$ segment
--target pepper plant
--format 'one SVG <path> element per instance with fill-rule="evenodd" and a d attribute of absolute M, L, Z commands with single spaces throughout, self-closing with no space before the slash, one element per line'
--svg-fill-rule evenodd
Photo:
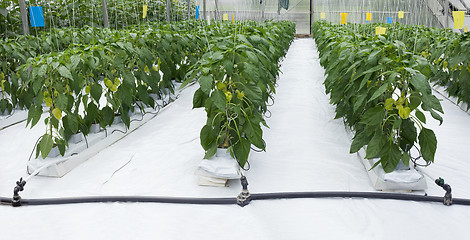
<path fill-rule="evenodd" d="M 201 144 L 205 151 L 205 158 L 211 158 L 216 152 L 218 148 L 226 148 L 242 167 L 246 164 L 252 145 L 265 151 L 265 143 L 262 138 L 262 133 L 261 123 L 267 127 L 263 115 L 267 110 L 266 103 L 271 95 L 275 93 L 275 87 L 276 78 L 279 72 L 278 61 L 285 53 L 292 40 L 295 29 L 293 24 L 289 22 L 280 22 L 276 23 L 268 22 L 259 25 L 253 22 L 248 22 L 243 25 L 228 23 L 216 23 L 214 31 L 220 31 L 220 24 L 227 30 L 226 37 L 218 37 L 208 43 L 208 50 L 200 60 L 187 75 L 187 80 L 183 86 L 197 77 L 200 87 L 194 94 L 193 103 L 194 108 L 204 107 L 207 113 L 207 121 L 200 134 Z"/>

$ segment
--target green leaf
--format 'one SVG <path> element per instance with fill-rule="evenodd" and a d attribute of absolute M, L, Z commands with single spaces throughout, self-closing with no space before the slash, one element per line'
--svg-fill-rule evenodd
<path fill-rule="evenodd" d="M 360 121 L 360 123 L 368 125 L 376 125 L 380 124 L 383 120 L 385 115 L 384 107 L 382 106 L 377 106 L 367 110 L 363 115 Z"/>
<path fill-rule="evenodd" d="M 127 87 L 121 85 L 118 89 L 115 94 L 116 98 L 122 101 L 122 103 L 126 104 L 128 106 L 132 105 L 133 100 L 133 96 L 131 90 Z"/>
<path fill-rule="evenodd" d="M 55 100 L 55 106 L 62 110 L 67 110 L 68 101 L 68 97 L 66 95 L 59 93 Z"/>
<path fill-rule="evenodd" d="M 106 106 L 100 111 L 102 112 L 104 125 L 111 125 L 113 123 L 114 119 L 114 115 L 115 115 L 113 110 L 108 106 Z"/>
<path fill-rule="evenodd" d="M 217 136 L 217 130 L 208 125 L 204 125 L 204 126 L 201 130 L 200 135 L 200 139 L 202 147 L 206 150 L 210 149 L 212 146 L 213 145 L 218 145 L 216 144 Z"/>
<path fill-rule="evenodd" d="M 38 148 L 40 149 L 41 155 L 43 159 L 47 159 L 46 158 L 50 152 L 53 146 L 53 140 L 51 135 L 47 134 L 43 135 L 43 136 L 38 144 Z"/>
<path fill-rule="evenodd" d="M 375 158 L 379 156 L 379 154 L 383 147 L 386 141 L 385 137 L 381 130 L 378 130 L 369 142 L 367 146 L 365 159 L 366 158 L 367 159 Z"/>
<path fill-rule="evenodd" d="M 424 95 L 430 94 L 432 93 L 431 88 L 428 81 L 427 80 L 426 76 L 420 73 L 413 74 L 410 80 L 411 85 L 412 85 L 419 91 Z"/>
<path fill-rule="evenodd" d="M 205 100 L 208 98 L 206 96 L 201 89 L 199 89 L 194 93 L 193 102 L 193 109 L 196 108 L 204 107 Z"/>
<path fill-rule="evenodd" d="M 418 119 L 425 124 L 426 122 L 426 118 L 425 116 L 420 110 L 416 109 L 416 113 L 415 114 Z"/>
<path fill-rule="evenodd" d="M 211 94 L 210 98 L 214 104 L 217 108 L 223 111 L 225 111 L 226 107 L 226 98 L 225 94 L 221 91 L 220 90 L 216 90 Z"/>
<path fill-rule="evenodd" d="M 436 110 L 442 113 L 444 113 L 441 105 L 439 99 L 435 96 L 431 94 L 423 94 L 422 98 L 423 104 L 424 105 L 431 108 Z M 423 109 L 424 111 L 424 108 Z"/>
<path fill-rule="evenodd" d="M 419 93 L 415 92 L 413 92 L 410 97 L 409 99 L 410 103 L 409 106 L 411 110 L 413 110 L 417 108 L 418 108 L 421 103 L 421 95 Z"/>
<path fill-rule="evenodd" d="M 433 131 L 429 129 L 423 127 L 418 137 L 419 141 L 420 149 L 422 156 L 427 162 L 434 162 L 434 157 L 437 147 L 437 140 L 435 135 Z"/>
<path fill-rule="evenodd" d="M 226 59 L 223 64 L 224 68 L 226 71 L 228 76 L 231 76 L 233 72 L 233 64 L 231 60 L 227 59 Z"/>
<path fill-rule="evenodd" d="M 402 121 L 400 133 L 400 146 L 404 151 L 408 151 L 414 144 L 416 140 L 417 136 L 417 131 L 413 121 L 409 119 L 404 119 Z"/>
<path fill-rule="evenodd" d="M 90 123 L 92 123 L 96 120 L 98 119 L 99 115 L 99 110 L 97 106 L 92 102 L 89 102 L 87 106 L 85 119 Z"/>
<path fill-rule="evenodd" d="M 244 127 L 244 131 L 249 141 L 258 148 L 264 150 L 265 150 L 265 145 L 262 138 L 262 130 L 259 124 L 260 123 L 255 121 L 257 120 L 251 119 L 247 121 L 245 121 Z"/>
<path fill-rule="evenodd" d="M 404 164 L 405 166 L 409 167 L 409 165 L 410 157 L 408 153 L 404 152 L 403 153 L 403 154 L 401 158 L 401 160 Z"/>
<path fill-rule="evenodd" d="M 130 87 L 135 88 L 135 76 L 131 73 L 133 72 L 128 71 L 124 71 L 123 74 L 123 81 L 124 79 L 123 84 L 124 84 Z"/>
<path fill-rule="evenodd" d="M 443 122 L 443 118 L 437 113 L 433 110 L 430 110 L 430 112 L 432 117 L 440 122 L 440 126 Z"/>
<path fill-rule="evenodd" d="M 223 53 L 220 51 L 216 51 L 218 52 L 213 53 L 212 58 L 212 62 L 215 62 L 220 60 L 223 59 Z"/>
<path fill-rule="evenodd" d="M 242 137 L 233 147 L 235 157 L 241 166 L 243 167 L 246 163 L 247 162 L 251 147 L 251 145 L 250 141 Z"/>
<path fill-rule="evenodd" d="M 122 107 L 120 112 L 121 114 L 121 119 L 125 124 L 127 127 L 128 129 L 130 125 L 130 118 L 128 112 L 129 111 L 124 111 Z"/>
<path fill-rule="evenodd" d="M 382 52 L 381 51 L 381 49 L 377 50 L 376 50 L 372 52 L 369 56 L 367 60 L 367 63 L 370 65 L 377 65 L 378 57 L 378 53 Z"/>
<path fill-rule="evenodd" d="M 355 102 L 354 101 L 353 111 L 355 112 L 364 104 L 365 100 L 365 99 L 367 96 L 367 94 L 360 94 L 357 98 Z"/>
<path fill-rule="evenodd" d="M 377 89 L 372 96 L 372 97 L 369 98 L 368 102 L 369 102 L 375 99 L 385 93 L 385 92 L 388 88 L 389 87 L 388 84 L 385 83 Z"/>
<path fill-rule="evenodd" d="M 99 84 L 93 84 L 92 86 L 91 84 L 91 89 L 90 93 L 93 99 L 97 102 L 99 102 L 101 97 L 102 91 L 102 86 Z"/>
<path fill-rule="evenodd" d="M 361 131 L 360 133 L 356 132 L 356 134 L 351 145 L 350 149 L 350 153 L 354 153 L 358 151 L 365 145 L 370 141 L 369 138 L 370 136 L 365 132 L 367 131 Z"/>
<path fill-rule="evenodd" d="M 262 92 L 260 88 L 253 83 L 250 83 L 248 84 L 242 88 L 241 89 L 245 94 L 245 96 L 249 98 L 253 103 L 260 105 L 262 100 Z"/>
<path fill-rule="evenodd" d="M 209 95 L 211 91 L 213 83 L 213 79 L 212 76 L 204 75 L 205 76 L 201 76 L 199 80 L 200 88 L 203 92 Z"/>
<path fill-rule="evenodd" d="M 68 68 L 67 68 L 64 66 L 60 66 L 58 69 L 59 74 L 63 77 L 68 79 L 73 80 L 72 74 L 71 73 Z"/>
<path fill-rule="evenodd" d="M 48 64 L 47 66 L 47 64 L 43 64 L 39 69 L 37 74 L 39 75 L 37 76 L 42 78 L 45 77 L 47 69 Z"/>
<path fill-rule="evenodd" d="M 74 69 L 77 67 L 81 60 L 80 56 L 76 55 L 74 55 L 70 57 L 71 62 L 73 70 Z"/>
<path fill-rule="evenodd" d="M 394 121 L 393 125 L 393 129 L 399 129 L 402 123 L 402 118 L 398 118 Z"/>
<path fill-rule="evenodd" d="M 154 102 L 153 99 L 151 99 L 148 93 L 148 91 L 147 87 L 143 85 L 139 85 L 137 88 L 137 91 L 138 97 L 142 102 L 146 104 L 150 104 Z"/>
<path fill-rule="evenodd" d="M 394 171 L 400 160 L 402 156 L 401 152 L 398 146 L 394 143 L 390 141 L 388 141 L 385 145 L 382 152 L 381 157 L 381 163 L 384 170 L 387 173 Z"/>
<path fill-rule="evenodd" d="M 57 139 L 56 137 L 57 145 L 57 146 L 62 157 L 63 156 L 64 156 L 66 149 L 66 141 L 65 141 L 61 139 Z"/>
<path fill-rule="evenodd" d="M 8 13 L 6 9 L 7 8 L 0 8 L 0 14 L 1 14 L 5 17 L 6 17 Z"/>
<path fill-rule="evenodd" d="M 43 106 L 39 106 L 33 105 L 29 108 L 28 113 L 27 126 L 31 121 L 31 128 L 35 126 L 38 122 L 40 119 L 43 112 L 42 107 Z"/>
<path fill-rule="evenodd" d="M 210 146 L 205 152 L 204 160 L 205 159 L 209 159 L 216 154 L 217 149 L 217 145 L 214 141 L 214 143 L 210 145 Z"/>
<path fill-rule="evenodd" d="M 258 65 L 259 63 L 258 56 L 257 58 L 256 54 L 250 51 L 246 51 L 247 56 L 249 60 L 251 60 L 253 64 Z"/>
<path fill-rule="evenodd" d="M 73 134 L 77 133 L 78 129 L 78 125 L 79 125 L 77 117 L 71 114 L 67 114 L 63 119 L 64 126 L 69 129 Z"/>

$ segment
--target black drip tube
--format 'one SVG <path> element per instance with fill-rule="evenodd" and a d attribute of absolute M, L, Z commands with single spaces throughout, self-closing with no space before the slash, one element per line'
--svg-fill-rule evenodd
<path fill-rule="evenodd" d="M 62 198 L 26 199 L 22 199 L 18 194 L 23 188 L 26 182 L 21 179 L 17 183 L 17 185 L 14 190 L 14 194 L 13 198 L 0 197 L 0 204 L 5 205 L 10 205 L 16 207 L 26 205 L 38 206 L 39 205 L 58 205 L 67 204 L 90 203 L 124 202 L 141 203 L 162 203 L 185 204 L 212 205 L 238 205 L 242 207 L 246 206 L 252 201 L 287 199 L 302 199 L 325 198 L 359 198 L 378 199 L 401 200 L 421 202 L 434 202 L 443 203 L 448 206 L 452 204 L 457 205 L 470 205 L 470 199 L 452 198 L 450 185 L 444 183 L 444 180 L 440 178 L 435 181 L 437 185 L 441 186 L 446 192 L 444 197 L 418 195 L 410 194 L 393 193 L 375 192 L 335 192 L 331 191 L 321 192 L 289 192 L 267 193 L 250 194 L 248 190 L 248 182 L 245 176 L 241 176 L 242 191 L 237 197 L 219 198 L 200 198 L 178 197 L 163 197 L 141 196 L 102 196 L 84 197 Z"/>
<path fill-rule="evenodd" d="M 27 199 L 21 199 L 21 205 L 24 206 L 30 205 L 34 206 L 43 205 L 60 205 L 67 204 L 90 203 L 125 202 L 140 203 L 162 203 L 185 204 L 210 205 L 233 205 L 237 204 L 237 198 L 198 198 L 176 197 L 161 197 L 139 196 L 95 196 L 91 197 L 61 198 Z M 370 192 L 280 192 L 278 193 L 265 193 L 251 194 L 251 201 L 266 200 L 291 199 L 335 198 L 358 198 L 379 199 L 402 200 L 422 202 L 432 202 L 443 203 L 444 197 L 415 195 L 411 194 L 390 193 Z M 453 205 L 470 205 L 470 199 L 463 199 L 455 198 L 451 201 Z M 12 205 L 13 202 L 11 198 L 0 197 L 0 203 L 6 205 Z"/>

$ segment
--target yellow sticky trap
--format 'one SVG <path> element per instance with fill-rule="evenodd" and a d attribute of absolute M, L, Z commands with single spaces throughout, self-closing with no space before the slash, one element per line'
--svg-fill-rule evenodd
<path fill-rule="evenodd" d="M 232 23 L 234 23 L 234 14 L 232 14 Z"/>
<path fill-rule="evenodd" d="M 399 11 L 398 14 L 398 18 L 400 19 L 404 18 L 404 11 Z"/>
<path fill-rule="evenodd" d="M 465 25 L 464 30 L 464 32 L 468 32 L 468 25 Z"/>
<path fill-rule="evenodd" d="M 462 29 L 464 27 L 465 11 L 453 11 L 454 25 L 454 29 Z"/>
<path fill-rule="evenodd" d="M 382 27 L 376 27 L 375 29 L 376 35 L 382 35 L 386 34 L 386 28 Z"/>
<path fill-rule="evenodd" d="M 382 28 L 384 27 L 380 28 L 380 33 L 381 35 L 385 35 L 386 33 L 386 28 Z"/>
<path fill-rule="evenodd" d="M 320 14 L 320 18 L 323 19 L 327 18 L 326 17 L 326 13 L 325 12 L 321 12 Z"/>
<path fill-rule="evenodd" d="M 228 15 L 229 14 L 225 13 L 223 15 L 223 20 L 228 20 Z"/>
<path fill-rule="evenodd" d="M 340 13 L 341 15 L 341 24 L 347 24 L 347 17 L 348 13 Z"/>
<path fill-rule="evenodd" d="M 145 19 L 147 15 L 148 7 L 148 5 L 143 5 L 143 19 Z"/>
<path fill-rule="evenodd" d="M 370 21 L 369 22 L 371 21 L 372 13 L 366 13 L 366 21 Z"/>

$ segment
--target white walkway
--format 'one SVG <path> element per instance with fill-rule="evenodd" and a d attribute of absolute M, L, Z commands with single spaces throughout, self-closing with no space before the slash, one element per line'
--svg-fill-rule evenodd
<path fill-rule="evenodd" d="M 0 206 L 1 239 L 254 239 L 258 240 L 291 239 L 466 239 L 469 222 L 470 207 L 456 206 L 446 207 L 437 203 L 423 203 L 388 200 L 348 199 L 300 199 L 295 200 L 255 201 L 246 207 L 128 203 L 88 204 L 12 208 L 7 206 Z M 250 171 L 246 173 L 251 193 L 287 191 L 373 191 L 365 170 L 355 155 L 349 155 L 350 141 L 341 120 L 334 120 L 334 107 L 330 105 L 322 84 L 324 78 L 313 39 L 301 39 L 294 42 L 283 64 L 274 106 L 269 108 L 273 116 L 266 121 L 271 128 L 263 130 L 268 152 L 252 154 Z M 199 140 L 199 131 L 207 119 L 203 109 L 192 109 L 192 96 L 197 87 L 186 89 L 179 99 L 154 119 L 124 139 L 106 149 L 62 178 L 34 178 L 21 194 L 25 198 L 34 198 L 106 195 L 190 196 L 197 197 L 235 197 L 240 191 L 239 181 L 233 181 L 228 188 L 199 187 L 194 172 L 203 155 Z M 466 159 L 470 152 L 468 145 L 470 138 L 470 117 L 449 102 L 443 101 L 445 123 L 439 127 L 432 119 L 427 120 L 438 135 L 438 150 L 435 164 L 427 170 L 431 175 L 444 177 L 447 182 L 452 185 L 455 197 L 470 198 L 470 164 Z M 44 128 L 25 129 L 23 124 L 0 132 L 0 196 L 9 197 L 18 178 L 25 175 L 26 161 L 36 140 L 43 132 Z M 443 196 L 444 192 L 428 182 L 430 195 Z M 113 175 L 115 171 L 131 160 L 129 163 Z"/>

